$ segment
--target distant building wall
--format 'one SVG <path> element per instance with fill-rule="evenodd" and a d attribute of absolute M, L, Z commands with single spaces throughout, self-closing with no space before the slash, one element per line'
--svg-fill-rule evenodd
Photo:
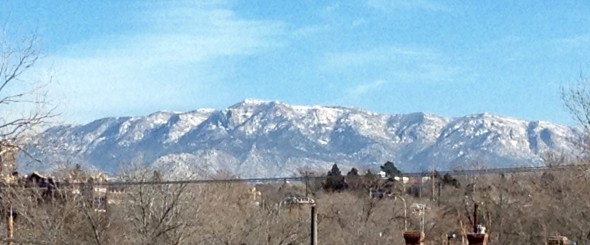
<path fill-rule="evenodd" d="M 10 144 L 0 144 L 0 180 L 4 182 L 13 182 L 13 172 L 16 171 L 16 161 L 18 150 L 16 147 L 12 147 Z"/>

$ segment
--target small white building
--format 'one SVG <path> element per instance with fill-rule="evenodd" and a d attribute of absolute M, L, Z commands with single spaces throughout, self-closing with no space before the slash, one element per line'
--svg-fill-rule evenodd
<path fill-rule="evenodd" d="M 404 184 L 407 184 L 409 182 L 410 178 L 405 176 L 395 176 L 394 179 L 395 180 Z"/>

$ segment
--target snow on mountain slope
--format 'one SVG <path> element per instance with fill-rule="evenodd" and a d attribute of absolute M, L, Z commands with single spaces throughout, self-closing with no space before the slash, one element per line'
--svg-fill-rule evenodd
<path fill-rule="evenodd" d="M 196 111 L 176 114 L 172 116 L 171 120 L 168 121 L 170 129 L 164 142 L 169 144 L 176 142 L 189 131 L 193 128 L 197 126 L 207 119 L 214 110 L 212 109 L 201 109 Z"/>
<path fill-rule="evenodd" d="M 134 161 L 140 160 L 151 164 L 167 172 L 178 174 L 192 172 L 202 175 L 222 170 L 248 177 L 293 176 L 302 168 L 326 170 L 334 163 L 347 167 L 374 168 L 391 159 L 404 171 L 414 171 L 433 168 L 446 169 L 458 164 L 482 163 L 492 167 L 541 164 L 541 155 L 546 151 L 571 152 L 576 148 L 572 140 L 580 135 L 575 129 L 546 122 L 530 122 L 486 113 L 456 118 L 448 118 L 422 113 L 399 115 L 379 114 L 357 109 L 341 107 L 288 105 L 277 101 L 246 100 L 222 110 L 203 109 L 184 113 L 159 112 L 143 117 L 104 118 L 84 125 L 54 127 L 47 130 L 28 148 L 47 163 L 77 162 L 95 167 L 111 173 L 117 172 Z"/>

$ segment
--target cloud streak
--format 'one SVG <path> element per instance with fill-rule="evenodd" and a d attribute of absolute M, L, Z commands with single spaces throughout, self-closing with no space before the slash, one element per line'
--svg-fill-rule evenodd
<path fill-rule="evenodd" d="M 585 33 L 587 34 L 583 34 L 556 39 L 552 41 L 559 47 L 565 48 L 568 49 L 581 49 L 590 46 L 590 33 Z"/>
<path fill-rule="evenodd" d="M 357 98 L 361 96 L 363 96 L 369 93 L 378 89 L 387 83 L 386 81 L 382 80 L 376 80 L 368 83 L 358 84 L 347 90 L 347 94 L 350 96 Z"/>
<path fill-rule="evenodd" d="M 333 53 L 326 55 L 322 65 L 324 71 L 338 71 L 344 74 L 352 73 L 359 74 L 366 76 L 373 76 L 373 80 L 388 80 L 400 82 L 411 82 L 415 81 L 430 82 L 452 80 L 459 74 L 460 70 L 458 66 L 453 64 L 452 60 L 437 52 L 424 48 L 420 49 L 410 48 L 404 48 L 392 46 L 384 46 L 371 49 Z"/>
<path fill-rule="evenodd" d="M 405 1 L 403 0 L 368 0 L 367 2 L 370 7 L 383 11 L 388 12 L 398 10 L 403 10 L 414 9 L 431 11 L 438 12 L 450 12 L 451 8 L 436 1 L 422 0 Z"/>
<path fill-rule="evenodd" d="M 281 45 L 276 37 L 281 31 L 280 23 L 260 21 L 253 21 L 242 19 L 222 4 L 193 5 L 185 3 L 175 2 L 169 5 L 152 6 L 136 14 L 131 20 L 139 27 L 135 30 L 121 30 L 115 35 L 91 40 L 71 46 L 64 55 L 48 57 L 54 64 L 61 89 L 63 109 L 74 115 L 82 115 L 91 108 L 110 115 L 131 114 L 131 111 L 150 113 L 149 104 L 153 108 L 172 107 L 190 104 L 196 105 L 199 100 L 216 99 L 209 90 L 224 77 L 223 72 L 213 68 L 226 64 L 230 66 L 234 58 L 253 54 L 259 51 Z M 130 111 L 119 111 L 121 103 L 126 103 Z M 93 119 L 84 117 L 80 120 Z M 99 107 L 97 101 L 102 101 Z"/>

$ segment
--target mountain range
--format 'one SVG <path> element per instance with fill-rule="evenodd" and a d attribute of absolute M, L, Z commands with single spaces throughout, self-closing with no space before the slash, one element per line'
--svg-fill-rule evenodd
<path fill-rule="evenodd" d="M 575 154 L 581 133 L 574 128 L 543 121 L 526 121 L 487 113 L 450 118 L 426 113 L 417 113 L 392 115 L 375 113 L 359 109 L 334 106 L 307 106 L 291 105 L 276 101 L 246 100 L 222 110 L 202 109 L 186 112 L 158 112 L 145 116 L 131 117 L 103 118 L 84 125 L 62 125 L 49 128 L 40 134 L 28 147 L 28 151 L 41 161 L 47 171 L 69 164 L 80 164 L 84 167 L 114 174 L 134 166 L 151 166 L 167 173 L 183 176 L 197 175 L 203 177 L 223 171 L 243 177 L 282 177 L 298 175 L 304 170 L 325 172 L 336 162 L 344 174 L 354 166 L 363 172 L 368 169 L 377 170 L 385 161 L 393 161 L 403 172 L 437 169 L 469 168 L 475 164 L 491 167 L 531 166 L 543 164 L 543 155 L 548 152 Z"/>

